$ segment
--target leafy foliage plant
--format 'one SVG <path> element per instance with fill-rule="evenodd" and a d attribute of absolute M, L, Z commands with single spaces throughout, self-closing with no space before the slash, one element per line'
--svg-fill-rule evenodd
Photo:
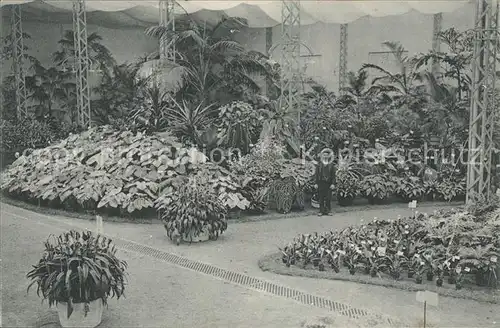
<path fill-rule="evenodd" d="M 51 235 L 44 244 L 45 249 L 42 257 L 27 274 L 27 278 L 31 280 L 28 290 L 36 283 L 38 295 L 49 301 L 49 306 L 59 303 L 67 303 L 67 313 L 68 319 L 73 312 L 75 303 L 84 303 L 87 315 L 89 303 L 100 299 L 106 305 L 108 297 L 115 297 L 119 298 L 124 295 L 126 283 L 126 273 L 127 263 L 116 256 L 117 250 L 111 239 L 100 235 L 95 235 L 88 231 L 79 232 L 71 229 L 57 237 Z"/>

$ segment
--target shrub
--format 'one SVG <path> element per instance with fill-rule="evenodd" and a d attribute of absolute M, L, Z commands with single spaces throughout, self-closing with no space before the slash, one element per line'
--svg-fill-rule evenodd
<path fill-rule="evenodd" d="M 304 161 L 300 159 L 291 159 L 293 160 L 283 159 L 278 162 L 280 165 L 279 174 L 270 184 L 269 196 L 275 201 L 278 212 L 287 213 L 291 210 L 294 203 L 296 203 L 299 209 L 304 209 L 305 197 L 305 192 L 313 182 L 315 167 L 313 163 L 308 161 Z"/>
<path fill-rule="evenodd" d="M 268 138 L 264 138 L 257 143 L 250 153 L 244 156 L 238 161 L 234 161 L 230 163 L 230 171 L 240 178 L 240 183 L 243 189 L 242 192 L 250 202 L 249 209 L 259 212 L 263 211 L 267 205 L 268 193 L 270 187 L 270 183 L 279 177 L 281 171 L 284 158 L 284 149 L 275 140 Z"/>
<path fill-rule="evenodd" d="M 360 191 L 360 184 L 363 174 L 365 170 L 360 167 L 357 163 L 353 161 L 348 157 L 340 157 L 336 173 L 336 177 L 335 188 L 337 195 L 338 200 L 341 205 L 346 205 L 350 204 L 353 199 L 357 196 Z"/>
<path fill-rule="evenodd" d="M 245 192 L 239 182 L 238 177 L 228 170 L 218 165 L 211 163 L 206 163 L 199 167 L 193 178 L 195 179 L 197 184 L 205 183 L 213 189 L 219 197 L 219 198 L 229 211 L 234 210 L 245 210 L 249 208 L 250 204 L 249 200 L 244 196 Z"/>
<path fill-rule="evenodd" d="M 446 179 L 436 184 L 436 190 L 439 197 L 447 201 L 451 201 L 465 197 L 466 191 L 466 182 L 465 178 L 459 181 L 455 181 L 451 179 Z"/>
<path fill-rule="evenodd" d="M 154 203 L 163 187 L 168 183 L 168 179 L 180 175 L 187 174 L 195 169 L 195 164 L 204 158 L 197 150 L 190 150 L 180 147 L 175 139 L 167 137 L 149 136 L 139 133 L 135 135 L 130 132 L 116 132 L 108 126 L 91 129 L 79 135 L 73 135 L 57 144 L 33 152 L 16 160 L 2 175 L 1 189 L 14 196 L 52 206 L 62 206 L 68 209 L 98 211 L 124 214 L 153 208 Z"/>
<path fill-rule="evenodd" d="M 257 141 L 261 131 L 265 113 L 261 110 L 255 109 L 248 103 L 240 101 L 235 101 L 219 108 L 219 120 L 221 121 L 220 126 L 219 137 L 226 147 L 240 150 L 243 154 L 247 154 L 250 150 L 250 145 Z"/>
<path fill-rule="evenodd" d="M 178 244 L 181 238 L 185 240 L 190 240 L 205 231 L 208 232 L 211 239 L 215 239 L 227 229 L 227 224 L 226 220 L 227 208 L 213 187 L 209 176 L 204 176 L 199 175 L 191 177 L 181 177 L 174 182 L 174 186 L 175 192 L 167 192 L 160 196 L 157 202 L 157 208 L 161 211 L 161 215 L 167 234 L 170 239 L 177 239 Z"/>
<path fill-rule="evenodd" d="M 335 188 L 339 202 L 343 204 L 343 200 L 349 201 L 354 199 L 358 195 L 360 179 L 349 174 L 349 172 L 342 170 L 338 170 L 336 176 L 336 181 Z"/>
<path fill-rule="evenodd" d="M 58 137 L 53 132 L 49 124 L 41 122 L 31 118 L 29 119 L 24 119 L 20 121 L 12 121 L 0 120 L 0 127 L 2 131 L 0 142 L 0 148 L 4 151 L 10 151 L 21 152 L 28 148 L 34 149 L 44 147 L 48 145 Z"/>
<path fill-rule="evenodd" d="M 37 294 L 50 302 L 49 306 L 62 302 L 67 304 L 67 314 L 69 319 L 73 311 L 73 303 L 85 303 L 87 308 L 89 303 L 100 299 L 106 304 L 108 296 L 120 298 L 123 294 L 125 289 L 125 270 L 127 266 L 127 262 L 117 259 L 116 254 L 117 250 L 110 239 L 100 235 L 95 236 L 89 231 L 79 232 L 72 230 L 57 237 L 52 236 L 47 239 L 43 257 L 26 276 L 31 282 L 27 289 L 37 283 Z"/>
<path fill-rule="evenodd" d="M 300 265 L 305 268 L 310 264 L 323 270 L 328 265 L 337 272 L 344 267 L 353 274 L 360 269 L 365 273 L 376 277 L 379 273 L 389 275 L 394 279 L 401 279 L 402 272 L 408 272 L 410 278 L 415 274 L 417 283 L 421 283 L 421 275 L 425 274 L 431 279 L 436 276 L 438 285 L 442 283 L 443 275 L 448 275 L 450 283 L 455 283 L 457 288 L 461 288 L 467 276 L 476 276 L 478 283 L 495 287 L 498 279 L 496 275 L 500 253 L 500 226 L 495 220 L 495 215 L 485 214 L 481 217 L 473 216 L 462 210 L 441 211 L 432 215 L 420 214 L 416 217 L 400 218 L 396 220 L 374 220 L 368 224 L 348 227 L 340 231 L 317 234 L 300 235 L 291 243 L 282 249 L 282 260 L 287 265 Z"/>

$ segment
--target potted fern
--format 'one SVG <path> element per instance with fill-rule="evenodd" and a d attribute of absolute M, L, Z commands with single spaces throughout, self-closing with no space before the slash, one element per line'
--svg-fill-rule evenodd
<path fill-rule="evenodd" d="M 104 305 L 107 305 L 107 298 L 116 296 L 118 300 L 124 293 L 127 263 L 118 259 L 116 255 L 117 250 L 110 239 L 100 235 L 95 236 L 89 231 L 79 232 L 72 230 L 62 234 L 58 237 L 51 235 L 44 244 L 45 249 L 42 257 L 39 261 L 27 275 L 31 282 L 28 287 L 28 291 L 33 285 L 37 284 L 37 294 L 50 302 L 49 306 L 56 305 L 62 327 L 95 327 L 100 324 Z"/>

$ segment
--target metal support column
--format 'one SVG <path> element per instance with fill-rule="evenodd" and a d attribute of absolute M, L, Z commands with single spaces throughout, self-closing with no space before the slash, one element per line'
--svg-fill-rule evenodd
<path fill-rule="evenodd" d="M 432 49 L 434 53 L 436 53 L 440 52 L 440 34 L 442 30 L 442 17 L 443 19 L 442 13 L 438 13 L 438 14 L 433 15 L 433 28 Z M 440 69 L 438 61 L 434 61 L 432 64 L 432 73 L 435 77 L 438 74 Z"/>
<path fill-rule="evenodd" d="M 12 39 L 12 56 L 13 54 L 12 62 L 15 81 L 16 89 L 16 106 L 18 119 L 22 119 L 28 115 L 25 75 L 24 64 L 24 46 L 21 10 L 21 5 L 12 5 L 12 29 L 11 33 Z"/>
<path fill-rule="evenodd" d="M 339 66 L 339 94 L 344 95 L 347 81 L 347 64 L 348 46 L 347 41 L 348 43 L 348 24 L 342 24 L 340 27 L 340 43 Z"/>
<path fill-rule="evenodd" d="M 266 56 L 270 57 L 271 55 L 271 50 L 273 43 L 273 28 L 271 27 L 267 27 L 266 30 Z M 266 84 L 266 94 L 269 98 L 270 94 L 270 91 L 272 87 L 272 83 L 271 79 L 267 79 Z"/>
<path fill-rule="evenodd" d="M 468 169 L 467 178 L 467 204 L 474 201 L 473 194 L 480 194 L 488 199 L 492 194 L 491 186 L 492 172 L 492 155 L 493 145 L 492 138 L 494 126 L 495 109 L 494 94 L 496 71 L 495 67 L 498 44 L 498 0 L 478 0 L 475 23 L 475 43 L 473 59 L 473 72 L 469 135 Z"/>
<path fill-rule="evenodd" d="M 160 40 L 160 59 L 167 59 L 175 62 L 175 43 L 173 40 L 169 40 L 169 36 L 175 31 L 175 17 L 174 13 L 175 7 L 175 0 L 159 0 L 159 14 L 160 26 L 166 28 L 168 32 L 164 34 Z"/>
<path fill-rule="evenodd" d="M 302 85 L 300 71 L 301 67 L 300 52 L 300 0 L 282 0 L 282 41 L 283 47 L 281 55 L 281 96 L 280 94 L 281 106 L 288 111 L 297 111 L 298 124 L 300 121 L 300 89 Z"/>
<path fill-rule="evenodd" d="M 90 86 L 89 85 L 88 80 L 90 64 L 88 56 L 88 45 L 85 0 L 73 0 L 73 29 L 74 33 L 75 55 L 76 81 L 77 110 L 78 116 L 78 124 L 82 127 L 87 128 L 91 127 Z"/>

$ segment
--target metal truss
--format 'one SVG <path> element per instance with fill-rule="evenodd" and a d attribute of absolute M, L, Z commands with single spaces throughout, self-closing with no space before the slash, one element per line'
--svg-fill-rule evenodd
<path fill-rule="evenodd" d="M 492 174 L 492 156 L 493 144 L 492 137 L 494 128 L 495 108 L 495 68 L 498 43 L 498 2 L 494 0 L 478 0 L 475 23 L 475 45 L 473 59 L 473 79 L 472 83 L 469 136 L 468 168 L 467 179 L 467 203 L 473 202 L 475 193 L 482 195 L 488 199 L 492 194 L 491 186 Z"/>
<path fill-rule="evenodd" d="M 268 27 L 267 29 L 266 27 L 266 54 L 269 58 L 271 55 L 271 49 L 273 46 L 273 31 L 272 27 Z M 268 96 L 270 95 L 270 91 L 272 88 L 272 80 L 268 78 L 266 81 L 266 95 Z"/>
<path fill-rule="evenodd" d="M 25 76 L 24 63 L 24 46 L 21 10 L 21 5 L 12 5 L 12 30 L 11 34 L 12 38 L 13 62 L 12 61 L 16 90 L 16 110 L 18 119 L 28 116 L 27 101 L 27 97 Z"/>
<path fill-rule="evenodd" d="M 433 16 L 433 32 L 432 45 L 432 49 L 435 53 L 440 51 L 440 39 L 439 34 L 441 33 L 442 29 L 442 17 L 443 19 L 442 13 L 438 13 Z M 440 69 L 438 61 L 434 61 L 432 64 L 432 71 L 433 75 L 434 75 L 438 74 Z"/>
<path fill-rule="evenodd" d="M 347 67 L 348 45 L 348 24 L 340 24 L 340 43 L 339 66 L 339 94 L 344 94 L 347 81 Z"/>
<path fill-rule="evenodd" d="M 280 79 L 281 93 L 280 98 L 282 107 L 287 111 L 297 111 L 298 119 L 297 123 L 300 123 L 300 90 L 302 86 L 301 75 L 301 67 L 300 48 L 301 44 L 300 37 L 300 0 L 282 0 L 282 44 L 283 46 L 281 56 L 281 81 Z"/>
<path fill-rule="evenodd" d="M 77 108 L 78 118 L 78 124 L 82 127 L 87 128 L 91 127 L 90 89 L 88 81 L 90 65 L 88 54 L 86 13 L 85 6 L 85 0 L 73 0 L 73 29 L 74 33 L 75 55 L 76 83 Z"/>
<path fill-rule="evenodd" d="M 167 59 L 175 62 L 175 44 L 174 40 L 169 40 L 168 34 L 175 32 L 175 0 L 159 0 L 159 22 L 161 27 L 165 27 L 169 33 L 163 35 L 160 39 L 160 59 Z"/>

